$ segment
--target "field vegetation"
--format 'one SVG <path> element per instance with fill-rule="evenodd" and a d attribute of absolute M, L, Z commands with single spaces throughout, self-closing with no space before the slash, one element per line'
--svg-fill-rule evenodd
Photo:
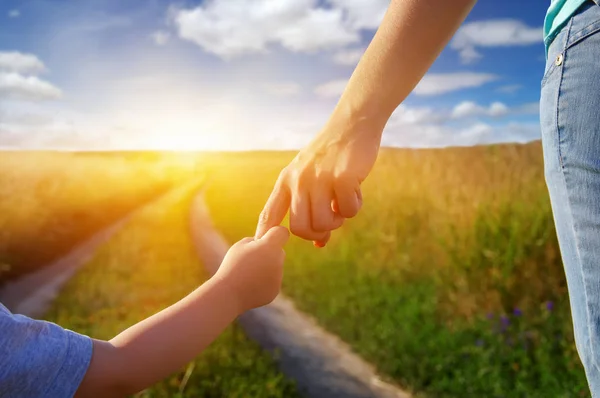
<path fill-rule="evenodd" d="M 504 145 L 485 147 L 420 150 L 390 149 L 383 151 L 372 173 L 363 185 L 364 205 L 362 212 L 336 233 L 326 248 L 317 250 L 309 243 L 295 238 L 288 247 L 283 290 L 302 310 L 315 316 L 322 325 L 345 340 L 383 373 L 401 385 L 432 397 L 566 397 L 587 396 L 586 380 L 574 346 L 566 285 L 543 174 L 541 145 L 537 142 L 526 145 Z M 271 154 L 249 153 L 216 156 L 208 162 L 211 176 L 208 201 L 217 225 L 231 241 L 253 234 L 257 217 L 281 168 L 293 157 L 292 153 Z"/>
<path fill-rule="evenodd" d="M 567 291 L 543 174 L 541 146 L 536 144 L 422 150 L 384 149 L 371 175 L 363 185 L 364 206 L 358 217 L 348 221 L 322 250 L 294 237 L 288 245 L 283 291 L 303 310 L 315 317 L 322 326 L 341 337 L 386 377 L 422 397 L 588 397 L 585 377 L 574 346 Z M 126 157 L 97 154 L 57 159 L 53 153 L 14 158 L 3 157 L 0 179 L 1 260 L 13 268 L 42 263 L 62 252 L 81 237 L 195 175 L 206 175 L 206 198 L 217 226 L 231 242 L 253 235 L 258 215 L 280 170 L 295 156 L 292 152 L 250 152 Z M 206 279 L 189 238 L 189 201 L 193 184 L 158 199 L 135 216 L 128 225 L 106 244 L 67 286 L 46 319 L 97 338 L 109 338 L 122 329 L 181 298 Z M 233 325 L 208 351 L 168 380 L 139 395 L 145 397 L 296 397 L 295 385 L 278 372 L 272 359 L 246 338 L 237 325 Z M 34 241 L 41 253 L 32 254 Z"/>
<path fill-rule="evenodd" d="M 141 204 L 154 198 L 195 175 L 197 159 L 169 154 L 135 153 L 71 153 L 49 152 L 2 152 L 0 156 L 0 284 L 7 279 L 38 268 L 63 254 L 75 245 L 103 227 L 122 217 Z"/>

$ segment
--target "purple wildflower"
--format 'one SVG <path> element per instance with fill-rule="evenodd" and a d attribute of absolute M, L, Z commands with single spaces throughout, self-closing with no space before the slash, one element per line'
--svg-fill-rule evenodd
<path fill-rule="evenodd" d="M 515 308 L 513 312 L 514 315 L 518 317 L 522 315 L 522 311 L 519 308 Z"/>
<path fill-rule="evenodd" d="M 546 307 L 547 311 L 552 312 L 552 311 L 554 308 L 554 303 L 552 301 L 548 301 L 547 303 L 546 301 Z"/>

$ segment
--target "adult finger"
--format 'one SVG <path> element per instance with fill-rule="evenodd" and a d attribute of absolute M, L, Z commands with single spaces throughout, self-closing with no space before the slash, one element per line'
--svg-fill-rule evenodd
<path fill-rule="evenodd" d="M 351 218 L 357 215 L 362 205 L 362 195 L 359 184 L 350 180 L 344 179 L 339 179 L 334 184 L 336 206 L 339 212 L 339 215 L 345 218 Z"/>
<path fill-rule="evenodd" d="M 255 238 L 259 239 L 271 228 L 278 225 L 282 222 L 286 215 L 290 206 L 290 197 L 291 197 L 288 186 L 284 182 L 283 178 L 281 176 L 277 181 L 274 188 L 267 201 L 260 215 L 255 235 Z"/>
<path fill-rule="evenodd" d="M 331 236 L 331 232 L 327 232 L 325 237 L 318 241 L 313 241 L 314 246 L 320 248 L 321 248 L 325 247 L 328 242 L 329 241 Z"/>
<path fill-rule="evenodd" d="M 310 205 L 310 198 L 307 191 L 297 191 L 291 200 L 290 215 L 290 229 L 291 233 L 301 238 L 308 240 L 319 241 L 323 239 L 327 236 L 327 232 L 319 232 L 312 229 Z"/>
<path fill-rule="evenodd" d="M 343 224 L 344 218 L 334 212 L 331 205 L 332 202 L 333 190 L 330 184 L 321 184 L 311 191 L 309 195 L 311 200 L 311 223 L 313 231 L 321 232 L 325 232 L 337 229 Z"/>
<path fill-rule="evenodd" d="M 283 248 L 289 239 L 290 235 L 288 229 L 282 226 L 277 226 L 268 230 L 263 237 L 259 239 L 259 242 L 263 242 L 271 245 L 275 245 L 279 247 Z"/>

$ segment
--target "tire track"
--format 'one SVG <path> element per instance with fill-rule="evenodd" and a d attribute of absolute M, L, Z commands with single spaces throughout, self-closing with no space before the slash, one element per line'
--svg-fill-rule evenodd
<path fill-rule="evenodd" d="M 282 372 L 288 377 L 296 381 L 300 391 L 308 397 L 321 398 L 347 397 L 352 398 L 410 398 L 409 394 L 397 387 L 381 380 L 376 373 L 374 367 L 352 352 L 350 346 L 320 327 L 314 319 L 296 309 L 291 300 L 280 294 L 271 304 L 246 312 L 239 317 L 238 321 L 249 337 L 274 354 Z M 215 229 L 204 201 L 203 192 L 199 192 L 194 199 L 191 210 L 191 233 L 197 251 L 207 271 L 212 275 L 216 272 L 229 246 L 225 240 Z"/>
<path fill-rule="evenodd" d="M 40 268 L 36 271 L 28 273 L 5 283 L 0 288 L 0 302 L 9 309 L 12 313 L 25 315 L 34 318 L 42 318 L 67 281 L 85 264 L 92 258 L 98 248 L 104 244 L 125 225 L 139 212 L 170 195 L 179 195 L 187 192 L 191 195 L 202 183 L 202 179 L 195 179 L 190 182 L 170 189 L 151 200 L 142 204 L 112 224 L 100 230 L 90 237 L 73 248 L 66 254 L 47 265 Z"/>

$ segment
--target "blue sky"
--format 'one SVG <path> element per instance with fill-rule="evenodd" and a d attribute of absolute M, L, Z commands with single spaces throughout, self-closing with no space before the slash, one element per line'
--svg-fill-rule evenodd
<path fill-rule="evenodd" d="M 132 1 L 0 0 L 0 146 L 7 148 L 112 149 L 286 149 L 304 146 L 324 124 L 387 7 L 388 0 L 292 0 Z M 545 63 L 541 28 L 549 0 L 480 0 L 428 74 L 390 119 L 384 135 L 384 144 L 403 147 L 422 147 L 528 141 L 539 138 L 538 114 L 539 86 Z"/>

